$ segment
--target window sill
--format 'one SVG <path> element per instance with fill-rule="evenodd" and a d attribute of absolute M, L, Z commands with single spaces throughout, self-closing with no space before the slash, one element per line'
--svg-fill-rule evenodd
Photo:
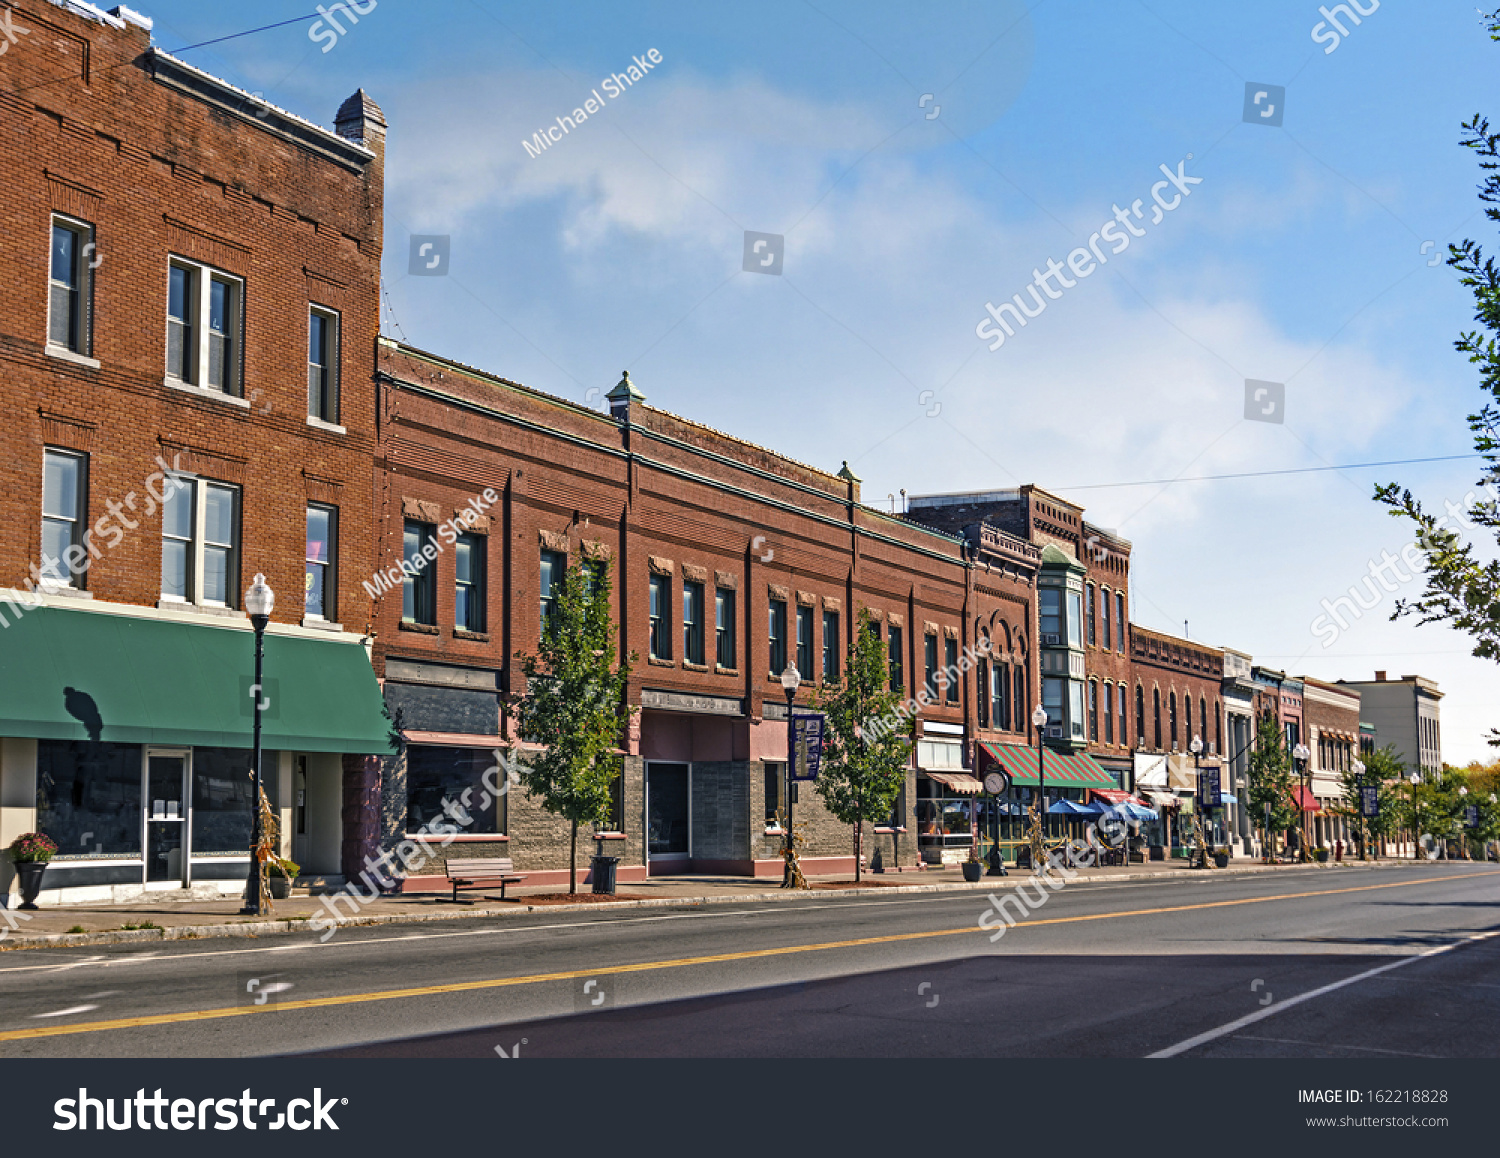
<path fill-rule="evenodd" d="M 652 666 L 674 668 L 677 666 L 674 660 L 659 658 L 655 656 L 648 656 L 648 664 Z"/>
<path fill-rule="evenodd" d="M 767 827 L 764 831 L 764 836 L 772 836 L 785 837 L 785 830 L 778 827 Z"/>
<path fill-rule="evenodd" d="M 79 354 L 65 347 L 49 344 L 45 348 L 45 354 L 50 357 L 88 368 L 97 370 L 101 368 L 99 360 Z"/>
<path fill-rule="evenodd" d="M 487 643 L 491 641 L 491 637 L 489 633 L 485 632 L 476 632 L 465 629 L 455 627 L 453 631 L 453 639 L 458 640 Z"/>
<path fill-rule="evenodd" d="M 440 841 L 451 843 L 507 843 L 511 838 L 505 834 L 431 832 L 424 834 L 410 832 L 406 834 L 405 839 L 414 841 L 426 838 L 430 842 L 435 838 Z"/>
<path fill-rule="evenodd" d="M 903 826 L 896 827 L 884 826 L 875 826 L 873 830 L 875 834 L 905 834 L 908 830 Z"/>
<path fill-rule="evenodd" d="M 326 432 L 338 434 L 347 434 L 347 430 L 344 426 L 328 422 L 309 414 L 306 418 L 306 425 Z"/>
<path fill-rule="evenodd" d="M 334 632 L 343 632 L 343 627 L 341 623 L 327 620 L 321 617 L 313 616 L 305 616 L 300 623 L 303 627 Z"/>
<path fill-rule="evenodd" d="M 247 411 L 251 408 L 249 400 L 212 389 L 198 386 L 168 377 L 163 380 L 168 388 L 198 397 L 230 405 Z"/>
<path fill-rule="evenodd" d="M 195 603 L 162 597 L 156 605 L 158 609 L 184 612 L 189 614 L 246 620 L 249 616 L 244 611 L 223 606 Z"/>
<path fill-rule="evenodd" d="M 69 585 L 59 586 L 39 586 L 37 589 L 47 596 L 57 596 L 65 598 L 89 600 L 93 598 L 92 593 Z"/>
<path fill-rule="evenodd" d="M 441 630 L 435 625 L 423 624 L 403 619 L 398 626 L 398 630 L 437 636 Z"/>
<path fill-rule="evenodd" d="M 737 668 L 727 667 L 720 665 L 716 665 L 715 670 L 716 674 L 726 676 L 737 677 L 741 674 Z"/>
<path fill-rule="evenodd" d="M 710 673 L 710 668 L 705 664 L 699 664 L 683 661 L 681 666 L 686 670 L 704 673 Z"/>
<path fill-rule="evenodd" d="M 622 841 L 628 839 L 627 834 L 622 832 L 615 832 L 602 832 L 593 834 L 592 839 L 599 841 Z"/>

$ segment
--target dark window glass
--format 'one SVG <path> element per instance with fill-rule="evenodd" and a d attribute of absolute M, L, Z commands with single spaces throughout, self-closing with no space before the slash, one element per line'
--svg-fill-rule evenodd
<path fill-rule="evenodd" d="M 785 814 L 785 762 L 768 762 L 764 763 L 764 820 L 767 825 L 772 825 L 778 820 L 778 813 Z"/>
<path fill-rule="evenodd" d="M 244 855 L 250 843 L 254 795 L 252 773 L 252 751 L 247 749 L 217 748 L 195 748 L 192 753 L 192 781 L 191 852 L 196 856 L 219 854 Z M 262 774 L 268 800 L 275 801 L 271 786 L 277 762 L 276 753 L 262 752 Z"/>
<path fill-rule="evenodd" d="M 196 378 L 196 345 L 194 335 L 194 317 L 197 294 L 196 279 L 193 270 L 173 264 L 169 272 L 168 344 L 167 371 L 169 376 L 191 384 Z"/>
<path fill-rule="evenodd" d="M 1097 630 L 1096 591 L 1094 585 L 1088 584 L 1086 588 L 1086 606 L 1085 611 L 1087 638 L 1087 643 L 1091 646 L 1097 645 Z"/>
<path fill-rule="evenodd" d="M 797 669 L 803 681 L 808 681 L 814 678 L 813 662 L 814 634 L 814 608 L 805 606 L 798 606 L 796 615 L 797 633 Z"/>
<path fill-rule="evenodd" d="M 956 638 L 946 638 L 945 643 L 944 665 L 945 698 L 948 703 L 955 704 L 959 702 L 960 692 L 958 661 L 958 642 Z"/>
<path fill-rule="evenodd" d="M 567 567 L 566 555 L 560 552 L 543 550 L 540 555 L 540 599 L 541 631 L 545 635 L 546 626 L 555 612 L 556 603 Z"/>
<path fill-rule="evenodd" d="M 672 658 L 671 641 L 672 623 L 671 584 L 669 576 L 651 575 L 649 586 L 649 656 L 666 661 Z"/>
<path fill-rule="evenodd" d="M 704 664 L 704 640 L 705 634 L 704 611 L 704 586 L 701 582 L 685 581 L 683 585 L 683 618 L 684 662 L 700 665 Z"/>
<path fill-rule="evenodd" d="M 1098 710 L 1098 682 L 1090 680 L 1088 686 L 1089 708 L 1089 727 L 1087 739 L 1091 742 L 1097 742 L 1099 735 Z"/>
<path fill-rule="evenodd" d="M 485 630 L 485 549 L 488 537 L 472 534 L 460 534 L 455 542 L 455 627 L 479 634 Z"/>
<path fill-rule="evenodd" d="M 769 667 L 771 676 L 779 676 L 787 666 L 787 606 L 785 601 L 772 599 L 769 603 L 768 627 L 769 647 Z"/>
<path fill-rule="evenodd" d="M 1153 707 L 1154 749 L 1161 750 L 1162 744 L 1161 699 L 1159 689 L 1153 689 Z"/>
<path fill-rule="evenodd" d="M 1125 599 L 1123 593 L 1117 591 L 1115 596 L 1116 604 L 1116 624 L 1117 634 L 1116 645 L 1119 652 L 1124 652 L 1126 645 Z"/>
<path fill-rule="evenodd" d="M 1063 629 L 1062 620 L 1062 593 L 1059 589 L 1051 587 L 1041 587 L 1039 591 L 1040 621 L 1040 630 L 1044 637 L 1043 643 L 1049 642 L 1046 637 L 1054 637 L 1051 642 L 1060 643 Z"/>
<path fill-rule="evenodd" d="M 140 746 L 42 739 L 37 741 L 36 829 L 45 833 L 57 843 L 59 857 L 87 856 L 140 856 L 141 848 L 142 754 Z"/>
<path fill-rule="evenodd" d="M 822 623 L 823 633 L 823 678 L 825 682 L 836 682 L 840 677 L 840 660 L 839 613 L 825 610 Z"/>
<path fill-rule="evenodd" d="M 716 663 L 719 668 L 732 669 L 736 668 L 735 624 L 735 614 L 736 602 L 735 591 L 731 589 L 717 588 L 716 593 L 715 611 L 716 623 Z"/>
<path fill-rule="evenodd" d="M 506 833 L 507 797 L 503 794 L 497 797 L 487 790 L 484 781 L 486 772 L 497 764 L 491 749 L 413 746 L 407 748 L 407 832 L 416 832 L 443 815 L 445 800 L 455 806 L 444 823 L 455 825 L 461 833 Z M 501 770 L 489 775 L 489 782 L 497 788 L 506 784 L 506 773 Z M 463 795 L 466 789 L 471 791 L 466 802 Z"/>
<path fill-rule="evenodd" d="M 1107 650 L 1112 649 L 1111 612 L 1111 600 L 1110 591 L 1106 588 L 1101 590 L 1100 602 L 1102 615 L 1102 647 Z"/>
<path fill-rule="evenodd" d="M 436 600 L 435 563 L 424 554 L 424 549 L 430 545 L 434 553 L 437 547 L 432 543 L 433 529 L 431 524 L 407 520 L 404 525 L 403 554 L 408 566 L 403 582 L 403 619 L 420 624 L 436 626 Z"/>
<path fill-rule="evenodd" d="M 1169 695 L 1169 738 L 1174 748 L 1178 745 L 1178 736 L 1177 698 L 1174 690 Z"/>
<path fill-rule="evenodd" d="M 989 663 L 982 659 L 978 661 L 976 678 L 979 691 L 977 699 L 977 720 L 979 728 L 990 728 Z"/>
<path fill-rule="evenodd" d="M 936 635 L 925 634 L 924 642 L 925 688 L 929 699 L 936 700 L 937 694 L 938 642 Z"/>
<path fill-rule="evenodd" d="M 83 541 L 85 514 L 85 494 L 86 458 L 81 455 L 49 449 L 44 451 L 44 472 L 42 492 L 41 571 L 59 583 L 81 587 L 89 560 Z"/>
<path fill-rule="evenodd" d="M 305 615 L 330 620 L 335 618 L 333 569 L 336 552 L 335 534 L 336 526 L 336 513 L 333 507 L 309 506 L 306 513 L 305 592 Z"/>
<path fill-rule="evenodd" d="M 903 628 L 892 624 L 888 630 L 890 685 L 893 690 L 905 691 L 904 669 Z"/>
<path fill-rule="evenodd" d="M 1114 743 L 1113 687 L 1107 682 L 1103 689 L 1104 742 L 1110 744 Z"/>

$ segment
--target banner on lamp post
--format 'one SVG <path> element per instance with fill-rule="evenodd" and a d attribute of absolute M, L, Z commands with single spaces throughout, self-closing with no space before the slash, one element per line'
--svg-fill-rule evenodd
<path fill-rule="evenodd" d="M 818 775 L 821 758 L 826 717 L 821 713 L 805 713 L 793 711 L 789 719 L 789 780 L 794 781 L 815 781 Z"/>

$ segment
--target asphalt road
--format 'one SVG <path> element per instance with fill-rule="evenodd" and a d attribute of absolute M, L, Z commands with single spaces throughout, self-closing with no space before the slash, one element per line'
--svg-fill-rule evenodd
<path fill-rule="evenodd" d="M 1313 868 L 1250 876 L 1214 872 L 1192 880 L 1068 885 L 994 943 L 976 925 L 989 903 L 982 892 L 847 898 L 823 895 L 787 903 L 551 914 L 408 928 L 345 929 L 324 944 L 314 936 L 0 953 L 0 1057 L 219 1057 L 317 1053 L 370 1057 L 710 1056 L 1187 1056 L 1500 1057 L 1500 866 L 1424 864 L 1374 870 Z"/>

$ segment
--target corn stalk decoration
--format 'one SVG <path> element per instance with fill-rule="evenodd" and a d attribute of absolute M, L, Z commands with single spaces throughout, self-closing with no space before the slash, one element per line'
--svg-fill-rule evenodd
<path fill-rule="evenodd" d="M 809 887 L 801 870 L 796 851 L 796 845 L 806 843 L 805 837 L 796 829 L 800 827 L 794 825 L 788 831 L 788 838 L 784 843 L 782 853 L 784 860 L 784 874 L 781 888 L 792 889 L 808 889 Z M 787 828 L 783 815 L 779 809 L 775 814 L 777 828 Z"/>
<path fill-rule="evenodd" d="M 280 832 L 277 816 L 262 787 L 259 797 L 259 841 L 254 850 L 261 911 L 268 914 L 273 911 L 268 879 L 270 865 L 274 862 L 279 864 L 282 860 L 278 853 Z"/>
<path fill-rule="evenodd" d="M 1046 860 L 1045 841 L 1040 803 L 1036 803 L 1030 808 L 1031 820 L 1029 831 L 1031 866 L 1033 871 L 1037 871 Z"/>

